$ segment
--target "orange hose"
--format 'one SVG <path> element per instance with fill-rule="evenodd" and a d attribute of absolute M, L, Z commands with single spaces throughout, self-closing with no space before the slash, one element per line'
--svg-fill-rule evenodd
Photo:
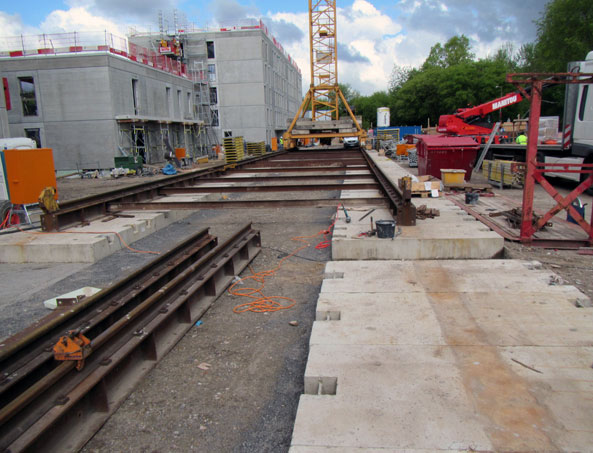
<path fill-rule="evenodd" d="M 253 300 L 250 301 L 233 307 L 233 313 L 243 313 L 249 311 L 257 313 L 272 312 L 288 309 L 293 307 L 296 303 L 294 299 L 282 296 L 266 296 L 263 292 L 266 277 L 271 277 L 280 269 L 285 261 L 311 245 L 306 239 L 313 239 L 323 234 L 324 240 L 318 243 L 315 248 L 320 249 L 327 248 L 331 243 L 328 238 L 337 220 L 339 210 L 339 206 L 335 218 L 331 225 L 325 230 L 320 231 L 314 235 L 293 237 L 290 241 L 300 242 L 304 244 L 297 248 L 291 253 L 280 260 L 275 268 L 268 270 L 261 271 L 256 273 L 249 267 L 252 274 L 237 281 L 230 286 L 228 291 L 231 295 L 245 297 Z M 248 280 L 253 280 L 259 284 L 257 287 L 252 287 L 234 288 L 238 285 Z M 288 305 L 283 305 L 279 300 L 288 301 Z"/>

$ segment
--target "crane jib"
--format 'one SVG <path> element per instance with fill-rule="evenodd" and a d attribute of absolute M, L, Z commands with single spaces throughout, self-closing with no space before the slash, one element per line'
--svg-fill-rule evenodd
<path fill-rule="evenodd" d="M 498 109 L 517 102 L 517 95 L 513 95 L 513 96 L 501 100 L 496 102 L 493 102 L 491 107 L 493 111 L 494 110 Z"/>

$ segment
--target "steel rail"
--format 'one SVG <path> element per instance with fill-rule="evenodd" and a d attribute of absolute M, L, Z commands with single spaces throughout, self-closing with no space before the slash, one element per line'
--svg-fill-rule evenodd
<path fill-rule="evenodd" d="M 159 193 L 163 195 L 180 194 L 211 193 L 235 193 L 268 192 L 288 192 L 311 191 L 364 190 L 378 189 L 378 185 L 375 181 L 371 183 L 352 183 L 334 184 L 330 183 L 322 184 L 275 185 L 264 185 L 250 186 L 244 185 L 222 186 L 211 186 L 207 187 L 201 186 L 197 186 L 181 188 L 172 187 L 160 189 Z"/>
<path fill-rule="evenodd" d="M 78 449 L 88 440 L 131 391 L 133 387 L 184 334 L 229 284 L 234 276 L 242 271 L 261 248 L 259 233 L 247 225 L 225 243 L 207 251 L 197 259 L 179 268 L 175 265 L 170 265 L 172 273 L 159 289 L 151 291 L 123 312 L 100 330 L 96 330 L 83 323 L 78 327 L 90 338 L 93 351 L 80 372 L 74 370 L 74 362 L 64 362 L 52 367 L 39 367 L 31 371 L 29 377 L 21 381 L 23 385 L 20 393 L 12 389 L 10 395 L 4 395 L 2 409 L 7 407 L 11 409 L 0 428 L 0 448 L 18 451 L 42 449 L 47 451 Z M 119 302 L 116 295 L 112 302 Z M 7 403 L 7 396 L 13 397 Z"/>
<path fill-rule="evenodd" d="M 54 344 L 57 339 L 68 326 L 64 327 L 66 320 L 76 325 L 80 324 L 87 315 L 89 310 L 101 311 L 103 317 L 111 314 L 113 309 L 108 310 L 110 306 L 122 306 L 138 297 L 142 297 L 143 293 L 153 291 L 155 287 L 170 279 L 174 273 L 173 264 L 179 269 L 194 262 L 217 245 L 217 239 L 210 235 L 206 227 L 192 235 L 169 250 L 163 253 L 143 267 L 98 293 L 92 296 L 88 297 L 69 307 L 56 310 L 15 335 L 5 340 L 0 350 L 0 395 L 7 381 L 13 381 L 10 370 L 15 367 L 15 359 L 17 350 L 19 362 L 30 364 L 30 359 L 27 355 L 31 350 L 36 351 L 43 348 L 47 344 Z M 119 301 L 116 305 L 111 305 L 113 300 Z"/>
<path fill-rule="evenodd" d="M 226 176 L 222 177 L 214 177 L 206 178 L 199 182 L 210 183 L 226 183 L 230 182 L 245 183 L 251 183 L 255 182 L 264 184 L 268 182 L 306 181 L 314 181 L 321 180 L 325 181 L 332 180 L 367 180 L 372 178 L 372 174 L 370 172 L 365 174 L 323 174 L 301 175 L 269 176 L 261 176 L 253 177 L 249 176 L 241 177 Z"/>
<path fill-rule="evenodd" d="M 382 205 L 386 205 L 386 200 L 383 198 L 349 198 L 346 200 L 335 198 L 295 199 L 255 200 L 200 201 L 174 201 L 168 202 L 164 200 L 133 203 L 117 203 L 111 204 L 109 208 L 114 211 L 127 210 L 164 210 L 168 209 L 177 210 L 216 209 L 245 209 L 268 208 L 295 207 L 331 207 L 340 205 L 344 201 L 350 206 Z"/>
<path fill-rule="evenodd" d="M 181 186 L 192 185 L 198 180 L 211 175 L 223 174 L 228 168 L 228 164 L 220 163 L 205 169 L 182 173 L 163 179 L 146 183 L 141 183 L 123 188 L 60 203 L 60 209 L 52 213 L 41 214 L 41 223 L 43 231 L 58 231 L 68 227 L 88 222 L 94 219 L 105 216 L 107 212 L 107 204 L 116 201 L 138 201 L 152 199 L 157 195 L 158 189 L 169 186 Z M 241 166 L 256 163 L 271 157 L 283 155 L 289 151 L 279 151 L 274 153 L 263 156 L 247 158 L 235 165 Z"/>
<path fill-rule="evenodd" d="M 180 272 L 197 262 L 217 245 L 217 239 L 208 234 L 208 229 L 203 229 L 182 242 L 137 271 L 108 288 L 72 306 L 59 309 L 24 331 L 6 340 L 0 356 L 0 403 L 8 402 L 12 395 L 22 392 L 21 406 L 45 388 L 44 382 L 52 382 L 52 373 L 28 389 L 30 376 L 36 373 L 43 373 L 55 366 L 60 368 L 53 358 L 52 347 L 64 333 L 70 330 L 79 330 L 84 334 L 93 335 L 109 326 L 112 318 L 121 316 L 138 305 L 140 300 L 144 299 L 170 281 Z M 9 405 L 0 407 L 0 426 L 4 423 L 10 414 L 14 415 L 14 400 Z"/>
<path fill-rule="evenodd" d="M 306 167 L 298 166 L 298 161 L 295 166 L 269 167 L 254 167 L 233 169 L 232 173 L 299 173 L 306 172 L 310 173 L 325 172 L 340 172 L 358 170 L 368 170 L 367 165 L 345 166 L 341 165 L 316 167 Z"/>
<path fill-rule="evenodd" d="M 352 158 L 340 159 L 338 158 L 330 160 L 316 160 L 290 159 L 266 161 L 264 168 L 275 168 L 297 163 L 299 167 L 310 167 L 314 168 L 319 167 L 325 167 L 335 165 L 349 166 L 356 165 L 365 165 L 365 160 L 361 157 L 357 158 Z M 243 168 L 250 168 L 258 166 L 262 166 L 262 162 L 248 164 L 243 166 Z"/>
<path fill-rule="evenodd" d="M 416 208 L 411 199 L 411 190 L 401 190 L 397 185 L 392 183 L 367 153 L 361 151 L 370 169 L 378 183 L 380 184 L 382 193 L 386 196 L 391 210 L 396 217 L 398 225 L 405 226 L 411 226 L 416 225 Z"/>
<path fill-rule="evenodd" d="M 162 194 L 195 193 L 211 193 L 219 190 L 204 187 L 192 188 L 197 182 L 208 182 L 209 178 L 220 180 L 220 173 L 227 175 L 252 173 L 256 175 L 271 173 L 293 173 L 303 177 L 302 173 L 312 173 L 318 177 L 327 172 L 334 180 L 346 172 L 368 172 L 377 181 L 381 190 L 389 200 L 390 206 L 401 225 L 413 225 L 415 221 L 414 207 L 409 198 L 391 184 L 363 150 L 339 151 L 324 152 L 321 156 L 316 157 L 313 151 L 281 152 L 244 160 L 232 168 L 222 164 L 209 169 L 179 175 L 163 180 L 135 186 L 65 203 L 55 213 L 42 215 L 42 224 L 45 231 L 53 231 L 75 224 L 87 222 L 92 219 L 112 215 L 117 216 L 120 210 L 197 209 L 244 208 L 259 208 L 283 206 L 332 206 L 337 205 L 333 198 L 318 198 L 310 200 L 270 200 L 248 201 L 230 200 L 225 202 L 205 201 L 167 203 L 156 199 Z M 307 186 L 287 185 L 270 186 L 260 185 L 247 188 L 238 186 L 226 188 L 225 192 L 256 192 L 317 191 L 360 189 L 375 189 L 374 185 L 329 184 Z M 377 203 L 374 199 L 362 198 L 357 200 L 349 200 L 349 204 Z M 342 175 L 346 178 L 354 175 Z"/>

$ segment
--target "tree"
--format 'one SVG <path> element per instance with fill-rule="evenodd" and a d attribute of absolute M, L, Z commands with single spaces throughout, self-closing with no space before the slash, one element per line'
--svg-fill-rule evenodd
<path fill-rule="evenodd" d="M 447 41 L 443 46 L 440 42 L 432 46 L 428 56 L 421 68 L 422 70 L 434 67 L 439 67 L 444 68 L 459 64 L 466 63 L 472 61 L 475 56 L 471 51 L 471 48 L 469 40 L 464 34 L 458 36 L 454 36 Z"/>
<path fill-rule="evenodd" d="M 537 28 L 537 39 L 530 64 L 538 71 L 549 72 L 565 72 L 568 62 L 583 60 L 589 51 L 593 50 L 593 3 L 589 0 L 553 0 L 547 4 L 541 17 L 535 21 Z"/>
<path fill-rule="evenodd" d="M 360 97 L 360 93 L 353 88 L 348 84 L 344 84 L 338 83 L 343 95 L 351 109 L 356 98 Z M 349 117 L 349 114 L 340 99 L 338 110 L 340 118 L 345 117 Z"/>
<path fill-rule="evenodd" d="M 445 68 L 439 67 L 431 67 L 419 71 L 394 93 L 392 102 L 393 108 L 392 116 L 401 124 L 426 124 L 429 119 L 434 126 L 440 115 L 454 113 L 457 109 L 480 104 L 499 97 L 502 89 L 503 94 L 514 91 L 514 86 L 505 83 L 506 74 L 509 70 L 506 61 L 488 59 L 457 64 Z M 522 103 L 518 106 L 512 106 L 504 109 L 503 116 L 514 117 L 519 113 L 523 113 L 528 106 Z"/>
<path fill-rule="evenodd" d="M 379 91 L 381 92 L 376 92 L 370 96 L 359 96 L 353 100 L 351 106 L 354 106 L 357 115 L 362 115 L 363 121 L 363 128 L 367 129 L 376 126 L 377 114 L 377 109 L 380 107 L 391 107 L 391 98 L 385 91 Z"/>
<path fill-rule="evenodd" d="M 393 68 L 390 76 L 389 85 L 389 92 L 392 93 L 403 86 L 410 78 L 416 70 L 409 66 L 402 66 L 395 64 Z"/>

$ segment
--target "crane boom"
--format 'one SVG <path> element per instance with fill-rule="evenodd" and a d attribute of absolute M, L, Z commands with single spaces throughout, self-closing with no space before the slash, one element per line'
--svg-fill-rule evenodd
<path fill-rule="evenodd" d="M 480 142 L 484 141 L 490 134 L 492 130 L 492 124 L 485 121 L 484 117 L 490 113 L 520 102 L 525 98 L 518 92 L 512 92 L 500 97 L 477 106 L 459 109 L 453 114 L 440 116 L 437 128 L 437 132 L 449 135 L 467 136 L 471 136 L 475 138 Z M 498 135 L 495 139 L 495 143 L 499 143 Z"/>

